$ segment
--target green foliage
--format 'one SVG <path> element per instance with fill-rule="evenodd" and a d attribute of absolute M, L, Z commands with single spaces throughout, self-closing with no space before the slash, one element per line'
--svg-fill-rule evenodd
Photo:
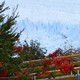
<path fill-rule="evenodd" d="M 46 48 L 42 48 L 39 42 L 37 41 L 31 40 L 29 45 L 26 40 L 25 42 L 24 40 L 25 44 L 23 45 L 23 49 L 21 53 L 20 54 L 23 59 L 24 60 L 28 61 L 29 60 L 42 59 L 44 58 L 47 51 Z M 23 54 L 24 54 L 24 55 L 23 56 Z"/>
<path fill-rule="evenodd" d="M 41 48 L 40 43 L 37 41 L 35 41 L 31 40 L 30 45 L 31 53 L 38 56 L 37 58 L 44 58 L 45 57 L 44 53 L 45 55 L 47 51 L 46 48 Z"/>
<path fill-rule="evenodd" d="M 8 57 L 12 55 L 11 53 L 13 52 L 13 47 L 15 43 L 15 42 L 19 40 L 20 33 L 16 33 L 14 29 L 13 25 L 16 24 L 16 20 L 14 20 L 18 17 L 18 13 L 17 15 L 15 15 L 14 11 L 10 17 L 8 14 L 8 16 L 2 13 L 6 10 L 10 8 L 8 7 L 4 8 L 4 6 L 5 2 L 3 2 L 0 6 L 0 54 L 1 52 L 0 61 L 2 58 L 3 55 L 4 57 L 4 55 Z M 6 17 L 5 18 L 5 16 L 6 16 Z M 10 55 L 7 55 L 8 54 Z M 2 60 L 2 61 L 3 61 L 4 60 Z"/>
<path fill-rule="evenodd" d="M 17 28 L 12 27 L 16 24 L 16 19 L 18 16 L 18 14 L 15 14 L 15 13 L 17 9 L 17 8 L 13 10 L 15 11 L 13 11 L 11 16 L 7 15 L 4 14 L 5 11 L 9 9 L 9 7 L 5 7 L 4 9 L 5 2 L 3 2 L 0 6 L 0 62 L 4 63 L 3 64 L 3 65 L 4 66 L 0 67 L 0 71 L 5 70 L 6 70 L 6 69 L 10 71 L 10 73 L 12 73 L 16 70 L 20 70 L 20 66 L 17 65 L 21 62 L 21 59 L 19 58 L 14 58 L 13 60 L 12 56 L 14 53 L 14 46 L 16 41 L 18 41 L 21 34 L 21 31 L 20 33 L 16 33 L 15 30 Z"/>
<path fill-rule="evenodd" d="M 11 16 L 8 15 L 8 16 L 4 14 L 4 10 L 5 11 L 9 9 L 9 7 L 5 7 L 4 9 L 5 2 L 4 2 L 0 5 L 0 74 L 2 74 L 1 72 L 3 71 L 7 71 L 5 72 L 9 71 L 6 77 L 9 76 L 15 76 L 15 71 L 18 75 L 20 71 L 21 73 L 22 72 L 21 69 L 21 65 L 22 61 L 27 60 L 39 59 L 44 58 L 47 51 L 45 48 L 41 48 L 40 43 L 39 43 L 36 41 L 31 40 L 30 45 L 26 42 L 28 41 L 25 41 L 25 44 L 22 46 L 18 46 L 17 47 L 16 42 L 19 42 L 19 38 L 21 34 L 22 30 L 20 33 L 16 33 L 16 29 L 17 28 L 13 27 L 16 23 L 16 19 L 18 16 L 18 14 L 15 14 L 15 13 L 17 9 L 17 8 L 13 11 Z M 16 54 L 19 56 L 14 58 L 13 55 Z M 19 74 L 21 75 L 25 78 L 22 73 Z M 27 80 L 27 77 L 26 78 Z"/>

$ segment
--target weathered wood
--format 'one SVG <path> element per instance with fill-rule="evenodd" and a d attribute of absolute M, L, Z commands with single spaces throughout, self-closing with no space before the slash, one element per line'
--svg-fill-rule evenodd
<path fill-rule="evenodd" d="M 56 76 L 61 76 L 66 75 L 59 70 L 53 70 L 55 71 L 50 71 L 50 73 L 55 75 Z M 40 79 L 42 78 L 46 78 L 50 76 L 49 74 L 44 74 L 36 77 Z M 80 70 L 80 67 L 75 67 L 75 69 L 74 67 L 75 71 Z M 30 73 L 30 77 L 35 76 L 36 73 L 32 73 L 31 75 Z"/>
<path fill-rule="evenodd" d="M 75 54 L 75 55 L 63 56 L 59 56 L 54 58 L 71 58 L 80 57 L 80 54 Z M 24 60 L 22 64 L 26 63 L 26 64 L 31 62 L 35 62 L 34 63 L 43 61 L 45 59 L 39 59 L 37 60 L 25 61 Z M 49 59 L 51 58 L 46 58 Z"/>
<path fill-rule="evenodd" d="M 44 67 L 42 66 L 36 66 L 36 67 L 38 71 L 42 71 Z M 78 62 L 73 62 L 74 65 L 80 65 L 80 61 Z M 56 65 L 52 64 L 54 65 L 49 65 L 49 67 L 54 67 Z M 30 71 L 32 69 L 33 70 L 36 68 L 34 67 L 32 68 L 30 68 Z M 28 68 L 24 68 L 24 69 L 21 70 L 28 70 L 26 69 Z M 29 71 L 29 67 L 28 69 Z"/>
<path fill-rule="evenodd" d="M 74 76 L 69 75 L 71 76 L 65 76 L 57 78 L 54 79 L 56 80 L 76 80 L 76 77 Z"/>
<path fill-rule="evenodd" d="M 22 65 L 32 63 L 39 63 L 43 61 L 45 59 L 41 59 L 37 60 L 25 61 L 22 63 Z M 54 70 L 49 72 L 52 74 L 55 74 L 55 76 L 62 76 L 66 75 L 59 70 Z M 57 78 L 54 80 L 76 80 L 76 77 L 74 76 L 67 76 L 69 77 Z M 75 58 L 80 57 L 80 54 L 76 54 L 74 55 L 64 56 L 54 57 L 57 58 Z M 37 79 L 41 79 L 46 78 L 50 76 L 49 74 L 43 74 L 39 76 L 37 76 Z M 39 72 L 40 70 L 40 73 L 43 69 L 43 66 L 36 66 Z M 75 66 L 78 65 L 79 66 L 80 65 L 80 61 L 76 61 L 78 62 L 73 62 Z M 36 73 L 33 73 L 29 74 L 29 77 L 31 77 L 35 76 Z M 75 71 L 80 70 L 80 67 L 74 67 Z M 49 65 L 49 67 L 54 67 L 56 65 L 52 64 L 54 65 Z M 27 70 L 27 68 L 23 68 L 25 69 L 21 69 L 23 70 Z M 35 68 L 36 67 L 32 67 L 33 71 Z M 48 57 L 47 59 L 49 59 Z"/>

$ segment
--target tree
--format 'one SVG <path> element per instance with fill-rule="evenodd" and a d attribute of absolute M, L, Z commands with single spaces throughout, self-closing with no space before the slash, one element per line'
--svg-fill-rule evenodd
<path fill-rule="evenodd" d="M 15 28 L 12 26 L 16 24 L 16 19 L 18 16 L 18 14 L 15 14 L 15 12 L 17 8 L 15 9 L 13 10 L 15 11 L 13 11 L 11 16 L 3 14 L 5 13 L 3 12 L 9 9 L 9 7 L 5 7 L 4 9 L 5 2 L 3 2 L 0 6 L 0 62 L 1 66 L 0 67 L 0 72 L 3 72 L 5 70 L 6 73 L 6 69 L 9 73 L 9 75 L 12 75 L 14 71 L 18 70 L 19 68 L 20 67 L 15 65 L 17 64 L 22 60 L 19 58 L 15 58 L 13 59 L 12 57 L 14 53 L 14 46 L 16 41 L 18 41 L 20 36 L 21 32 L 20 33 L 16 33 L 16 28 Z"/>
<path fill-rule="evenodd" d="M 42 48 L 39 42 L 37 41 L 31 40 L 29 45 L 26 40 L 25 43 L 23 46 L 22 52 L 20 54 L 23 58 L 25 60 L 29 60 L 42 59 L 46 56 L 45 55 L 47 52 L 46 48 Z M 24 54 L 24 55 L 23 56 L 23 54 Z"/>
<path fill-rule="evenodd" d="M 4 8 L 5 2 L 3 2 L 0 6 L 0 77 L 1 77 L 16 76 L 14 75 L 19 76 L 21 76 L 21 78 L 26 77 L 27 79 L 27 76 L 25 76 L 30 74 L 26 73 L 28 74 L 24 75 L 24 71 L 22 71 L 21 63 L 26 59 L 24 58 L 28 58 L 26 60 L 30 58 L 33 59 L 37 59 L 44 58 L 44 54 L 46 53 L 46 50 L 40 47 L 40 43 L 37 42 L 32 40 L 29 47 L 28 45 L 27 47 L 27 42 L 25 45 L 21 46 L 16 45 L 16 42 L 19 42 L 19 38 L 21 34 L 21 33 L 23 30 L 18 33 L 16 32 L 16 28 L 14 26 L 16 23 L 16 19 L 18 16 L 19 15 L 15 13 L 17 8 L 15 9 L 14 10 L 11 16 L 3 14 L 5 13 L 3 12 L 9 9 L 9 7 Z M 13 56 L 14 54 L 18 54 L 19 56 L 14 58 Z M 19 80 L 20 80 L 20 78 L 18 79 Z M 27 56 L 25 56 L 26 54 Z M 28 52 L 28 55 L 27 54 Z"/>

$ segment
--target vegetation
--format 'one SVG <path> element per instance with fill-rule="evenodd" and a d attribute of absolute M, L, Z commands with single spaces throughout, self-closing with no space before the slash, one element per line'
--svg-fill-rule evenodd
<path fill-rule="evenodd" d="M 16 19 L 18 16 L 18 12 L 16 15 L 16 13 L 17 8 L 13 10 L 15 11 L 13 11 L 11 16 L 7 15 L 4 14 L 5 11 L 9 9 L 9 7 L 5 7 L 4 9 L 5 2 L 3 2 L 0 6 L 0 77 L 5 77 L 16 76 L 14 75 L 18 76 L 20 73 L 22 76 L 21 66 L 20 66 L 23 61 L 26 60 L 39 59 L 44 58 L 44 53 L 45 55 L 46 51 L 47 50 L 43 51 L 43 48 L 40 47 L 40 43 L 36 42 L 38 41 L 34 41 L 32 40 L 29 47 L 29 45 L 28 44 L 26 40 L 25 43 L 25 44 L 21 46 L 20 44 L 20 46 L 16 45 L 16 43 L 19 44 L 18 41 L 19 43 L 19 39 L 22 31 L 21 30 L 18 34 L 16 31 L 17 27 L 16 29 L 14 26 L 16 23 L 17 22 Z M 14 57 L 14 55 L 19 55 L 16 57 Z"/>
<path fill-rule="evenodd" d="M 11 16 L 3 14 L 5 13 L 3 12 L 9 9 L 9 7 L 5 7 L 4 9 L 4 6 L 5 2 L 3 2 L 0 6 L 0 78 L 3 77 L 13 77 L 17 76 L 18 77 L 14 79 L 21 80 L 29 80 L 28 78 L 31 73 L 37 73 L 33 76 L 39 76 L 45 74 L 45 75 L 49 74 L 49 76 L 53 77 L 55 76 L 54 74 L 50 74 L 50 69 L 51 70 L 59 69 L 60 71 L 66 75 L 67 74 L 69 74 L 69 76 L 72 72 L 75 73 L 74 65 L 73 61 L 75 61 L 70 58 L 71 57 L 63 58 L 59 58 L 58 56 L 72 55 L 80 53 L 78 51 L 80 50 L 73 50 L 71 49 L 64 52 L 63 50 L 59 48 L 59 49 L 52 53 L 47 56 L 45 56 L 45 55 L 47 51 L 46 49 L 41 47 L 39 42 L 37 41 L 35 41 L 31 40 L 30 44 L 25 41 L 24 41 L 25 43 L 23 45 L 19 43 L 19 40 L 21 33 L 23 30 L 18 33 L 16 32 L 16 28 L 14 26 L 16 23 L 16 19 L 18 16 L 19 15 L 15 13 L 17 9 L 17 8 L 13 11 Z M 40 59 L 40 63 L 39 61 L 38 63 L 39 60 L 35 61 L 35 59 Z M 14 55 L 17 55 L 17 57 L 14 57 Z M 78 57 L 77 59 L 74 60 L 77 61 L 78 61 Z M 27 63 L 24 65 L 22 64 Z M 32 59 L 33 61 L 33 62 L 31 61 Z M 80 65 L 75 65 L 78 66 Z M 22 68 L 27 68 L 25 69 Z M 39 67 L 40 65 L 40 69 Z"/>

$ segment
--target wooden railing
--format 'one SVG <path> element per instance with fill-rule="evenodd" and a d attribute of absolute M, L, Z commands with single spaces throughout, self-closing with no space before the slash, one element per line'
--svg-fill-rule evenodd
<path fill-rule="evenodd" d="M 75 66 L 74 68 L 76 72 L 76 76 L 73 75 L 75 74 L 67 75 L 66 75 L 59 70 L 51 70 L 50 73 L 55 74 L 56 78 L 55 76 L 55 80 L 76 80 L 77 72 L 78 71 L 80 70 L 80 61 L 78 59 L 80 56 L 80 54 L 76 54 L 74 55 L 64 56 L 60 56 L 56 58 L 69 58 L 76 59 L 78 60 L 73 62 Z M 38 60 L 25 61 L 20 65 L 24 66 L 25 64 L 25 67 L 21 70 L 27 70 L 28 69 L 26 65 L 28 65 L 32 63 L 38 64 L 36 63 L 40 63 L 45 59 L 40 59 Z M 49 76 L 49 74 L 42 74 L 44 75 L 36 76 L 37 79 L 44 79 L 45 80 L 45 78 L 48 78 Z M 42 71 L 43 67 L 42 65 L 36 66 L 32 65 L 35 67 L 29 69 L 34 70 L 36 67 L 38 71 Z M 36 73 L 32 73 L 28 75 L 30 76 L 28 77 L 34 77 Z M 50 67 L 54 67 L 56 65 L 52 64 L 54 65 L 50 65 Z M 47 57 L 47 59 L 48 59 L 48 58 Z"/>

